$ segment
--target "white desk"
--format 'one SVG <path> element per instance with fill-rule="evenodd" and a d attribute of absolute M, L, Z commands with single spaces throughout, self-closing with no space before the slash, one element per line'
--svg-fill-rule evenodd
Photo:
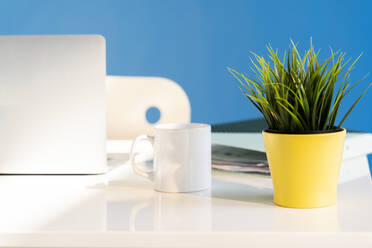
<path fill-rule="evenodd" d="M 372 247 L 372 189 L 370 177 L 365 177 L 340 185 L 338 205 L 314 210 L 288 209 L 275 206 L 272 202 L 272 192 L 270 185 L 260 184 L 256 176 L 248 176 L 244 179 L 220 173 L 214 173 L 213 190 L 194 194 L 169 194 L 152 191 L 151 182 L 134 175 L 129 164 L 114 168 L 108 175 L 94 176 L 0 176 L 0 246 L 5 247 L 275 247 Z"/>

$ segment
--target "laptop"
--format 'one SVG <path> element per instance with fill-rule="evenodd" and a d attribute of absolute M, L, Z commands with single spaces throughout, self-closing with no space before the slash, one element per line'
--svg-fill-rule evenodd
<path fill-rule="evenodd" d="M 105 145 L 106 137 L 105 100 L 106 56 L 105 47 L 105 39 L 99 35 L 27 35 L 25 36 L 0 36 L 0 174 L 96 174 L 103 173 L 107 170 Z"/>

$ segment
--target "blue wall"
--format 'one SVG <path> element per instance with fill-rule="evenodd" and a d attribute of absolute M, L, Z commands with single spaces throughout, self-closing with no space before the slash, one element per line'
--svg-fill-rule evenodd
<path fill-rule="evenodd" d="M 345 51 L 351 57 L 357 57 L 362 51 L 364 55 L 352 73 L 352 80 L 358 79 L 368 72 L 372 72 L 371 64 L 372 58 L 372 3 L 368 1 L 326 1 L 322 0 L 302 1 L 260 1 L 238 0 L 213 1 L 201 0 L 174 0 L 70 1 L 9 1 L 1 0 L 0 5 L 0 34 L 31 34 L 96 33 L 104 35 L 107 41 L 108 74 L 129 75 L 147 75 L 168 77 L 180 83 L 189 96 L 192 106 L 192 120 L 198 122 L 218 123 L 257 117 L 260 115 L 240 93 L 235 82 L 226 70 L 227 65 L 244 72 L 249 72 L 249 50 L 261 54 L 265 53 L 265 45 L 271 43 L 274 48 L 287 49 L 290 38 L 300 43 L 301 48 L 307 47 L 311 36 L 316 47 L 321 48 L 324 54 L 328 55 L 328 46 Z M 370 91 L 360 103 L 345 124 L 346 128 L 372 132 L 372 111 L 369 107 L 372 103 L 372 91 Z M 362 91 L 360 86 L 345 102 L 346 107 L 352 103 L 352 99 Z M 372 80 L 372 75 L 364 84 Z"/>

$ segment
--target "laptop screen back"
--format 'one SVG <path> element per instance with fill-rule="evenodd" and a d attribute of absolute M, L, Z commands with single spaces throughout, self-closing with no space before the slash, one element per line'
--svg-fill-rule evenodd
<path fill-rule="evenodd" d="M 94 35 L 47 35 L 45 36 L 0 36 L 0 173 L 11 174 L 84 174 L 101 173 L 106 170 L 105 139 L 105 84 L 106 68 L 105 41 L 102 36 Z"/>

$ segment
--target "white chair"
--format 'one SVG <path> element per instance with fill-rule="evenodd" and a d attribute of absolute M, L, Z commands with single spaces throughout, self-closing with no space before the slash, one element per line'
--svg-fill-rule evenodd
<path fill-rule="evenodd" d="M 132 139 L 141 134 L 153 134 L 154 124 L 165 123 L 186 123 L 190 122 L 190 102 L 184 90 L 175 82 L 165 78 L 155 77 L 114 76 L 107 76 L 106 82 L 107 100 L 107 139 Z M 147 121 L 146 113 L 151 106 L 157 108 L 160 112 L 160 118 L 157 122 L 152 124 Z"/>

